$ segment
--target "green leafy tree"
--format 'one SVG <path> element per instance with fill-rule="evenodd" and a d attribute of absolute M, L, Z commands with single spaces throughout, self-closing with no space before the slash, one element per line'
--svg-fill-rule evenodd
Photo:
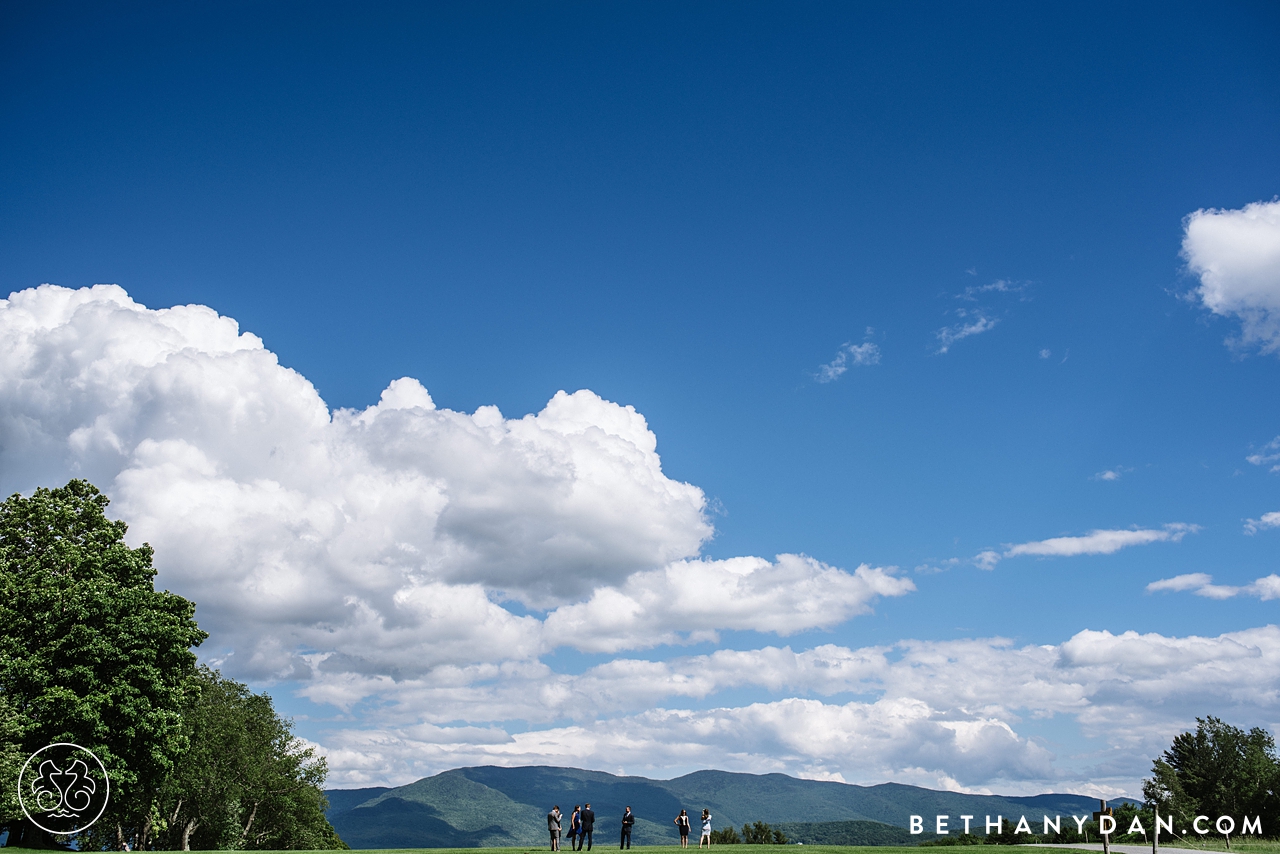
<path fill-rule="evenodd" d="M 1154 829 L 1154 812 L 1149 804 L 1139 805 L 1126 802 L 1114 807 L 1113 814 L 1116 824 L 1116 830 L 1110 837 L 1111 843 L 1132 844 L 1143 844 L 1149 842 Z M 1133 826 L 1133 822 L 1136 817 L 1145 833 L 1135 831 L 1130 833 L 1129 828 Z"/>
<path fill-rule="evenodd" d="M 0 825 L 8 825 L 23 817 L 17 798 L 16 782 L 24 758 L 20 749 L 21 725 L 18 715 L 7 698 L 0 696 Z"/>
<path fill-rule="evenodd" d="M 712 844 L 740 844 L 742 841 L 737 832 L 732 826 L 730 826 L 717 830 L 713 830 L 710 836 Z"/>
<path fill-rule="evenodd" d="M 1014 845 L 1039 842 L 1039 838 L 1033 834 L 1021 833 L 1016 832 L 1017 822 L 1023 816 L 1008 816 L 1001 822 L 999 831 L 993 831 L 984 837 L 984 843 L 990 845 L 1000 844 L 1005 845 Z"/>
<path fill-rule="evenodd" d="M 194 623 L 194 604 L 178 595 L 155 590 L 151 547 L 130 548 L 125 542 L 126 524 L 106 518 L 107 498 L 88 482 L 74 479 L 62 488 L 36 490 L 29 498 L 15 494 L 0 505 L 0 693 L 12 704 L 19 731 L 16 741 L 24 756 L 52 742 L 71 741 L 93 750 L 106 766 L 112 782 L 112 801 L 100 824 L 114 831 L 114 845 L 148 848 L 153 831 L 157 790 L 186 746 L 179 714 L 196 659 L 192 651 L 206 636 Z M 38 844 L 43 841 L 24 818 L 9 821 L 10 844 Z"/>
<path fill-rule="evenodd" d="M 787 844 L 787 838 L 780 829 L 774 829 L 768 824 L 757 820 L 752 824 L 744 824 L 742 831 L 742 840 L 748 844 Z"/>
<path fill-rule="evenodd" d="M 326 761 L 293 735 L 291 722 L 278 716 L 268 695 L 251 693 L 247 686 L 221 676 L 218 672 L 202 666 L 197 673 L 197 689 L 189 693 L 183 712 L 183 729 L 189 746 L 164 788 L 161 810 L 166 833 L 162 844 L 170 848 L 211 850 L 253 848 L 286 849 L 346 848 L 323 814 L 327 804 L 322 788 L 327 772 Z"/>
<path fill-rule="evenodd" d="M 1274 834 L 1280 830 L 1280 762 L 1277 758 L 1275 741 L 1269 732 L 1259 727 L 1248 731 L 1229 725 L 1214 717 L 1198 718 L 1196 732 L 1185 732 L 1175 737 L 1172 744 L 1153 765 L 1152 777 L 1144 782 L 1143 791 L 1147 802 L 1159 806 L 1161 815 L 1174 817 L 1175 829 L 1189 828 L 1196 815 L 1235 817 L 1238 828 L 1244 816 L 1261 816 L 1263 834 Z"/>

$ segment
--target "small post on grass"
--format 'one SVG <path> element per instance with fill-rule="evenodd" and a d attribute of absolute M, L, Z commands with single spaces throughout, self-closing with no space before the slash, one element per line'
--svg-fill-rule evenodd
<path fill-rule="evenodd" d="M 1100 800 L 1100 810 L 1092 815 L 1094 820 L 1098 822 L 1100 835 L 1102 839 L 1103 849 L 1104 854 L 1110 854 L 1109 845 L 1109 834 L 1102 831 L 1102 824 L 1101 820 L 1103 816 L 1111 816 L 1113 813 L 1112 809 L 1108 808 L 1106 800 Z"/>
<path fill-rule="evenodd" d="M 1153 803 L 1153 814 L 1155 822 L 1152 837 L 1152 854 L 1158 854 L 1158 835 L 1159 831 L 1158 808 L 1158 804 Z"/>

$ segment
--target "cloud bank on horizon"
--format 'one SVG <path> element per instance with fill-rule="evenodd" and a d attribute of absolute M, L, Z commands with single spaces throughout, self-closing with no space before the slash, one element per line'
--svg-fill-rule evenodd
<path fill-rule="evenodd" d="M 236 677 L 294 685 L 298 694 L 347 716 L 323 741 L 337 785 L 397 783 L 462 763 L 573 763 L 660 773 L 709 766 L 856 781 L 896 780 L 957 789 L 1037 792 L 1047 787 L 1110 794 L 1131 790 L 1145 760 L 1209 703 L 1259 715 L 1280 696 L 1280 630 L 1273 626 L 1204 637 L 1085 630 L 1052 645 L 1017 647 L 1000 637 L 796 648 L 758 640 L 700 655 L 680 655 L 680 646 L 720 640 L 725 632 L 781 638 L 840 625 L 872 611 L 879 600 L 915 593 L 917 584 L 891 567 L 836 567 L 804 554 L 707 558 L 702 549 L 714 534 L 702 489 L 664 475 L 655 435 L 641 413 L 585 390 L 557 393 L 538 413 L 512 418 L 487 405 L 470 414 L 438 408 L 419 380 L 402 376 L 365 409 L 329 409 L 307 378 L 281 364 L 261 340 L 207 306 L 147 309 L 113 284 L 75 290 L 45 284 L 0 301 L 0 468 L 10 491 L 82 476 L 105 488 L 134 540 L 156 546 L 161 583 L 195 600 L 210 638 L 202 655 Z M 1233 345 L 1280 349 L 1277 202 L 1231 211 L 1197 211 L 1188 218 L 1183 250 L 1205 307 L 1242 323 Z M 1198 526 L 1170 522 L 1008 544 L 973 558 L 983 570 L 1016 557 L 1068 558 L 1181 540 Z M 1069 769 L 1025 724 L 1059 715 L 1108 746 L 1107 755 Z M 1189 592 L 1212 599 L 1280 596 L 1275 574 L 1243 586 L 1216 585 L 1206 572 L 1151 581 L 1148 592 Z M 819 381 L 880 359 L 876 344 L 845 345 Z M 1243 534 L 1254 536 L 1280 525 L 1280 514 L 1245 520 Z M 578 667 L 555 663 L 562 648 L 591 657 Z M 1271 465 L 1270 444 L 1249 461 Z M 770 699 L 733 702 L 746 689 Z"/>

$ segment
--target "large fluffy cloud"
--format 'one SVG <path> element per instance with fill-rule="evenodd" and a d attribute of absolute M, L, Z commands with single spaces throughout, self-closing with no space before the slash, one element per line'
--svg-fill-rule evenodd
<path fill-rule="evenodd" d="M 1207 707 L 1246 722 L 1269 723 L 1280 686 L 1280 639 L 1274 627 L 1202 639 L 1085 631 L 1058 645 L 1017 647 L 1000 639 L 900 643 L 865 647 L 722 649 L 704 655 L 619 657 L 624 651 L 709 641 L 722 632 L 748 630 L 786 637 L 839 624 L 915 586 L 891 570 L 863 566 L 847 571 L 802 555 L 711 559 L 700 552 L 711 533 L 701 490 L 664 475 L 653 434 L 641 414 L 586 391 L 556 394 L 539 413 L 509 419 L 492 406 L 468 414 L 439 408 L 418 380 L 398 378 L 365 410 L 330 410 L 304 376 L 283 367 L 260 340 L 204 306 L 148 310 L 111 285 L 76 291 L 46 286 L 0 300 L 0 488 L 19 491 L 81 475 L 107 488 L 133 539 L 156 545 L 161 583 L 198 601 L 200 622 L 213 633 L 203 654 L 240 677 L 292 680 L 288 690 L 342 710 L 342 723 L 322 737 L 336 784 L 400 782 L 458 764 L 553 762 L 662 774 L 709 766 L 864 781 L 891 779 L 951 787 L 1033 792 L 1048 787 L 1130 794 L 1148 756 Z M 1094 554 L 1182 537 L 1191 526 L 1107 531 L 1008 546 L 992 556 Z M 1062 716 L 1109 747 L 1106 760 L 1063 756 L 1028 725 Z M 566 645 L 589 655 L 550 655 Z"/>
<path fill-rule="evenodd" d="M 114 285 L 75 290 L 43 285 L 0 302 L 0 472 L 9 491 L 84 476 L 108 489 L 135 539 L 157 546 L 161 582 L 197 600 L 201 624 L 213 631 L 210 652 L 237 674 L 327 681 L 337 694 L 376 678 L 409 679 L 443 667 L 532 659 L 558 644 L 613 650 L 675 640 L 678 627 L 701 638 L 722 628 L 791 632 L 832 624 L 864 611 L 877 596 L 905 594 L 912 584 L 866 567 L 850 573 L 801 557 L 712 561 L 694 559 L 712 532 L 699 488 L 664 476 L 653 435 L 641 414 L 588 392 L 557 393 L 540 413 L 510 419 L 489 405 L 470 414 L 440 409 L 417 379 L 397 379 L 367 409 L 330 411 L 312 385 L 231 320 L 202 305 L 148 310 Z M 784 615 L 764 590 L 783 581 L 788 585 Z"/>
<path fill-rule="evenodd" d="M 1240 210 L 1201 209 L 1186 217 L 1182 251 L 1190 270 L 1201 280 L 1196 292 L 1205 307 L 1219 315 L 1237 318 L 1241 323 L 1241 335 L 1231 340 L 1242 346 L 1257 346 L 1264 352 L 1280 352 L 1280 201 L 1250 203 Z"/>
<path fill-rule="evenodd" d="M 828 628 L 869 610 L 869 603 L 880 596 L 899 596 L 916 589 L 910 579 L 898 578 L 882 569 L 860 566 L 851 574 L 803 556 L 781 555 L 775 564 L 758 558 L 737 558 L 725 561 L 681 561 L 662 569 L 634 574 L 621 588 L 599 588 L 587 602 L 561 607 L 549 616 L 546 626 L 551 637 L 566 644 L 579 637 L 578 647 L 605 652 L 675 643 L 682 639 L 714 639 L 716 629 L 750 629 L 787 635 L 810 628 Z"/>

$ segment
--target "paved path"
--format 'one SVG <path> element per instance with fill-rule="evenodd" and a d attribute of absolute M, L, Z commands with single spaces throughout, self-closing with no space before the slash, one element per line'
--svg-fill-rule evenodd
<path fill-rule="evenodd" d="M 1099 852 L 1103 851 L 1102 843 L 1071 843 L 1069 844 L 1024 844 L 1017 847 L 1028 847 L 1065 848 Z M 1148 844 L 1144 845 L 1138 844 L 1110 844 L 1109 849 L 1117 854 L 1150 854 L 1152 847 Z M 1184 851 L 1187 849 L 1165 849 L 1172 851 Z"/>

